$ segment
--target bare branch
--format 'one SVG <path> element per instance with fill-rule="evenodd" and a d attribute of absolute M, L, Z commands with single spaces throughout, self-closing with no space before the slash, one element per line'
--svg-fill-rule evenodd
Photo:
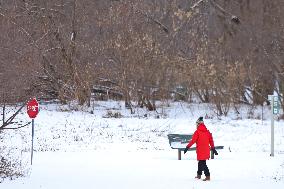
<path fill-rule="evenodd" d="M 192 9 L 192 10 L 199 6 L 200 4 L 204 2 L 204 0 L 199 0 L 199 1 L 195 3 L 192 7 L 189 8 Z"/>
<path fill-rule="evenodd" d="M 169 31 L 167 27 L 159 21 L 156 19 L 150 16 L 142 11 L 138 9 L 133 8 L 137 11 L 136 12 L 144 16 L 148 19 L 155 23 L 156 24 L 162 29 L 164 29 L 162 30 L 166 33 L 169 33 Z"/>
<path fill-rule="evenodd" d="M 3 121 L 2 119 L 3 123 L 4 126 L 5 122 L 5 112 L 6 104 L 4 100 L 3 111 L 2 109 L 3 116 L 2 114 L 3 118 L 2 116 Z"/>
<path fill-rule="evenodd" d="M 235 24 L 239 24 L 240 23 L 240 19 L 236 16 L 225 10 L 225 9 L 215 2 L 215 0 L 209 0 L 209 1 L 213 7 L 214 7 L 218 10 L 225 15 L 227 15 L 231 17 L 231 21 L 235 23 Z"/>
<path fill-rule="evenodd" d="M 13 130 L 22 128 L 27 126 L 32 122 L 28 122 L 27 124 L 17 127 L 13 128 L 3 128 L 3 130 Z"/>
<path fill-rule="evenodd" d="M 36 45 L 34 40 L 28 31 L 24 28 L 18 24 L 14 21 L 8 16 L 0 12 L 0 16 L 1 16 L 8 19 L 10 22 L 20 28 L 21 31 L 25 34 L 27 35 L 25 36 L 29 36 L 27 37 L 33 42 L 31 43 Z"/>

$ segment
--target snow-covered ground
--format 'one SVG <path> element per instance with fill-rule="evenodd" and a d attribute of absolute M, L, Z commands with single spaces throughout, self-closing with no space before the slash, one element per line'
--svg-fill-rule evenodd
<path fill-rule="evenodd" d="M 2 150 L 5 145 L 13 146 L 12 151 L 16 158 L 22 158 L 27 165 L 27 173 L 25 177 L 12 180 L 5 180 L 0 184 L 1 188 L 10 189 L 19 188 L 23 189 L 40 188 L 48 189 L 61 188 L 71 189 L 76 188 L 114 188 L 118 189 L 139 188 L 155 189 L 180 188 L 280 188 L 284 188 L 284 121 L 275 121 L 275 157 L 270 157 L 270 114 L 267 106 L 263 112 L 263 122 L 261 109 L 250 109 L 242 106 L 239 115 L 231 111 L 228 117 L 217 118 L 213 111 L 209 111 L 209 105 L 201 104 L 172 103 L 168 106 L 161 108 L 154 114 L 141 109 L 135 109 L 135 114 L 131 115 L 129 110 L 124 110 L 122 102 L 97 102 L 91 109 L 83 109 L 79 111 L 69 111 L 70 107 L 59 106 L 55 104 L 41 105 L 41 110 L 35 121 L 34 161 L 32 166 L 28 165 L 30 160 L 31 136 L 31 127 L 13 131 L 5 131 L 3 142 L 0 146 Z M 212 178 L 210 182 L 195 180 L 197 168 L 196 154 L 192 151 L 182 156 L 182 161 L 177 161 L 177 151 L 170 148 L 167 137 L 168 133 L 193 133 L 195 129 L 195 121 L 200 116 L 204 116 L 207 127 L 213 134 L 215 145 L 225 145 L 224 149 L 218 151 L 219 155 L 207 162 Z M 115 113 L 121 114 L 122 118 L 104 118 Z M 18 119 L 23 120 L 28 120 L 27 116 L 24 111 Z"/>

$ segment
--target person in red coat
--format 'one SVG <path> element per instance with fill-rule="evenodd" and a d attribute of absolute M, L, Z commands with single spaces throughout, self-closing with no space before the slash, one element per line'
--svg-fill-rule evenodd
<path fill-rule="evenodd" d="M 203 181 L 209 181 L 210 179 L 210 173 L 208 168 L 206 164 L 206 160 L 209 160 L 210 156 L 210 146 L 216 156 L 218 154 L 214 147 L 214 143 L 212 135 L 209 131 L 204 124 L 203 119 L 203 117 L 198 117 L 200 118 L 196 121 L 197 129 L 194 133 L 192 138 L 189 142 L 184 151 L 185 154 L 191 146 L 196 143 L 196 150 L 198 163 L 198 167 L 197 176 L 194 178 L 200 179 L 203 171 L 206 177 Z"/>

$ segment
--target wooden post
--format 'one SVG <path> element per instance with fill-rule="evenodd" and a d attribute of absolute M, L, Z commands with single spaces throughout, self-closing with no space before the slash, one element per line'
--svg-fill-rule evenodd
<path fill-rule="evenodd" d="M 181 151 L 182 150 L 178 149 L 178 160 L 181 160 Z"/>

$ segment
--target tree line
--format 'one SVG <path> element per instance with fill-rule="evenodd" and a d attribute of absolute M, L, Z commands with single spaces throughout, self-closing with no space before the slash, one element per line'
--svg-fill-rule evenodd
<path fill-rule="evenodd" d="M 5 103 L 22 102 L 32 96 L 44 99 L 57 99 L 64 104 L 76 99 L 80 105 L 89 104 L 93 92 L 123 99 L 127 107 L 131 108 L 136 105 L 145 106 L 150 110 L 155 110 L 155 101 L 171 99 L 173 94 L 189 102 L 197 99 L 202 102 L 214 104 L 218 115 L 226 115 L 230 108 L 235 108 L 237 112 L 239 104 L 261 105 L 267 101 L 267 96 L 275 91 L 281 98 L 281 104 L 283 108 L 284 80 L 284 4 L 282 0 L 176 0 L 170 1 L 158 0 L 22 0 L 0 0 L 0 95 Z"/>

